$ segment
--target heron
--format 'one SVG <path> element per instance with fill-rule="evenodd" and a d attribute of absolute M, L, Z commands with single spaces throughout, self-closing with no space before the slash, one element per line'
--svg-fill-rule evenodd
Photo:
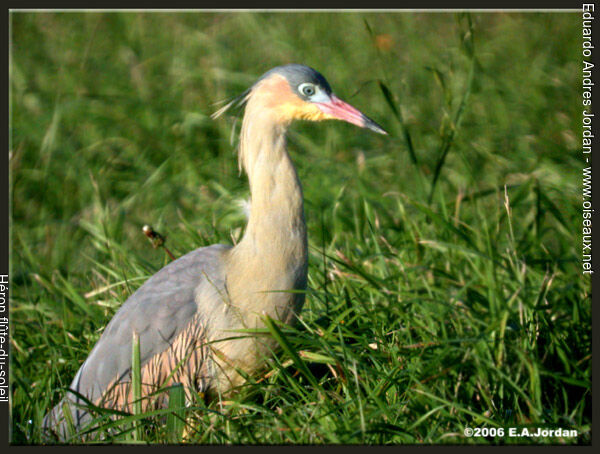
<path fill-rule="evenodd" d="M 232 336 L 232 331 L 265 328 L 265 317 L 293 325 L 304 303 L 308 269 L 308 250 L 302 187 L 286 146 L 286 132 L 292 121 L 338 119 L 383 134 L 388 134 L 380 125 L 335 95 L 326 79 L 316 70 L 302 64 L 289 64 L 272 68 L 247 90 L 213 114 L 215 119 L 234 106 L 245 107 L 238 147 L 239 168 L 247 174 L 250 190 L 250 210 L 244 235 L 235 246 L 218 244 L 199 248 L 171 262 L 152 276 L 130 296 L 115 314 L 75 376 L 63 400 L 46 415 L 43 422 L 44 429 L 63 440 L 69 428 L 81 429 L 93 419 L 84 400 L 99 406 L 132 413 L 132 344 L 134 335 L 139 339 L 142 405 L 144 411 L 168 406 L 168 393 L 161 391 L 176 384 L 183 385 L 188 402 L 196 392 L 209 398 L 235 392 L 245 381 L 244 375 L 255 374 L 264 365 L 266 355 L 277 347 L 275 339 L 264 336 Z"/>

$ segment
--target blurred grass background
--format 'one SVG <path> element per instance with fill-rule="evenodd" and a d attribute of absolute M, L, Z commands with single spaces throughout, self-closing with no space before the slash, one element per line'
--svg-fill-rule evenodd
<path fill-rule="evenodd" d="M 337 94 L 383 125 L 392 134 L 387 138 L 341 123 L 293 125 L 288 145 L 304 188 L 310 250 L 309 289 L 300 327 L 279 327 L 288 347 L 270 358 L 268 372 L 260 382 L 251 381 L 240 399 L 178 409 L 191 423 L 185 441 L 193 443 L 591 443 L 591 283 L 580 274 L 580 17 L 573 13 L 186 13 L 96 12 L 90 13 L 12 12 L 11 17 L 10 85 L 12 142 L 10 151 L 11 255 L 12 442 L 17 444 L 40 443 L 40 419 L 59 399 L 118 306 L 169 258 L 151 247 L 140 228 L 146 223 L 168 236 L 167 246 L 177 257 L 196 247 L 240 238 L 245 220 L 237 202 L 248 196 L 247 181 L 237 171 L 235 118 L 210 120 L 218 102 L 240 93 L 271 67 L 293 62 L 308 64 L 324 74 Z M 575 439 L 464 438 L 464 426 L 574 428 L 581 434 Z M 143 442 L 180 441 L 161 420 L 145 415 Z M 128 441 L 130 430 L 104 441 Z"/>

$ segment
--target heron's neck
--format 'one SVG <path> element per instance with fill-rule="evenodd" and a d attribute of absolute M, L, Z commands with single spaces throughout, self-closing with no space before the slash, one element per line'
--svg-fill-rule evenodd
<path fill-rule="evenodd" d="M 305 290 L 307 281 L 308 248 L 303 206 L 302 189 L 295 169 L 285 148 L 285 137 L 286 127 L 277 122 L 275 117 L 271 117 L 272 112 L 251 99 L 247 105 L 240 138 L 240 163 L 248 175 L 251 194 L 251 204 L 249 220 L 242 240 L 228 254 L 227 289 L 232 308 L 240 313 L 235 319 L 239 326 L 252 327 L 261 326 L 261 317 L 265 314 L 288 323 L 294 321 L 294 315 L 301 309 L 305 294 L 289 290 Z"/>
<path fill-rule="evenodd" d="M 258 254 L 264 253 L 270 255 L 276 252 L 295 255 L 306 255 L 306 230 L 304 216 L 302 189 L 295 169 L 285 146 L 286 126 L 273 120 L 268 111 L 262 110 L 255 112 L 255 106 L 248 104 L 241 132 L 240 151 L 240 162 L 248 175 L 251 194 L 251 207 L 248 225 L 242 241 Z"/>

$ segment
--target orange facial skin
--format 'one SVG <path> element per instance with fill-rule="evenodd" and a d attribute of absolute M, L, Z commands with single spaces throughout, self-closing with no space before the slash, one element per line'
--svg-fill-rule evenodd
<path fill-rule="evenodd" d="M 265 108 L 273 110 L 278 118 L 278 122 L 289 123 L 294 120 L 302 120 L 319 121 L 329 119 L 333 119 L 334 117 L 325 113 L 319 109 L 317 105 L 303 100 L 294 92 L 285 78 L 276 74 L 261 82 L 254 90 L 252 96 L 261 98 L 262 104 Z"/>

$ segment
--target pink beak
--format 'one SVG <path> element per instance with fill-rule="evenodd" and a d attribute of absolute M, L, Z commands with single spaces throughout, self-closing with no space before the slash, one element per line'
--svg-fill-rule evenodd
<path fill-rule="evenodd" d="M 361 127 L 370 129 L 381 134 L 387 134 L 387 132 L 379 125 L 368 117 L 352 106 L 336 97 L 335 95 L 331 94 L 329 102 L 321 103 L 316 103 L 320 110 L 333 117 Z"/>

